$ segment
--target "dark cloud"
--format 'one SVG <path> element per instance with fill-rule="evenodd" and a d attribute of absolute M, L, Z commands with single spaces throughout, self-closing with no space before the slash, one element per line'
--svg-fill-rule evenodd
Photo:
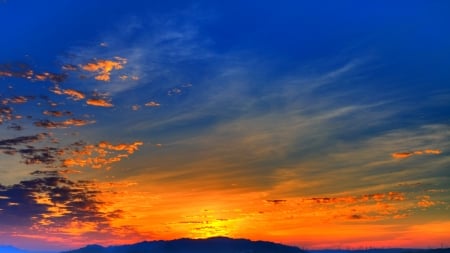
<path fill-rule="evenodd" d="M 21 157 L 23 162 L 28 165 L 37 164 L 51 165 L 58 161 L 60 161 L 60 157 L 64 154 L 64 150 L 56 147 L 42 146 L 30 145 L 39 142 L 47 142 L 54 143 L 56 142 L 49 133 L 41 133 L 40 134 L 25 136 L 16 137 L 16 138 L 0 140 L 0 149 L 4 154 L 11 155 L 19 154 Z"/>
<path fill-rule="evenodd" d="M 24 144 L 32 143 L 43 139 L 50 136 L 49 135 L 48 133 L 40 133 L 40 134 L 25 136 L 16 137 L 16 138 L 0 140 L 0 147 L 3 146 L 19 145 Z"/>
<path fill-rule="evenodd" d="M 57 170 L 37 170 L 29 174 L 39 176 L 42 176 L 40 175 L 45 176 L 57 176 L 59 175 L 59 171 Z"/>
<path fill-rule="evenodd" d="M 378 193 L 368 194 L 356 196 L 332 197 L 317 197 L 309 198 L 305 199 L 305 201 L 318 204 L 351 204 L 364 202 L 371 201 L 379 202 L 388 201 L 402 201 L 406 199 L 405 194 L 401 192 L 388 192 L 386 193 Z"/>
<path fill-rule="evenodd" d="M 266 202 L 271 203 L 276 205 L 279 204 L 285 203 L 287 200 L 279 199 L 274 199 L 272 200 L 266 200 Z"/>
<path fill-rule="evenodd" d="M 103 207 L 108 204 L 98 199 L 101 192 L 93 181 L 72 181 L 62 176 L 58 175 L 58 171 L 36 171 L 31 174 L 39 177 L 28 180 L 24 180 L 14 185 L 5 186 L 0 184 L 0 214 L 2 218 L 0 221 L 0 225 L 6 225 L 15 227 L 20 226 L 34 227 L 39 229 L 40 227 L 55 226 L 62 227 L 73 221 L 82 222 L 93 222 L 107 226 L 110 220 L 123 215 L 123 211 L 119 210 L 106 211 L 102 211 Z"/>
<path fill-rule="evenodd" d="M 23 159 L 25 164 L 29 165 L 38 164 L 44 164 L 48 165 L 53 164 L 58 161 L 60 156 L 64 151 L 61 149 L 53 147 L 48 147 L 38 148 L 31 146 L 27 148 L 15 150 L 20 154 Z"/>
<path fill-rule="evenodd" d="M 23 130 L 23 127 L 22 126 L 15 123 L 12 124 L 7 127 L 7 129 L 11 129 L 14 130 L 19 131 Z"/>
<path fill-rule="evenodd" d="M 85 125 L 94 123 L 95 121 L 86 120 L 80 119 L 70 119 L 63 121 L 53 121 L 46 119 L 42 120 L 38 120 L 33 123 L 36 127 L 40 127 L 52 129 L 53 128 L 66 128 L 72 126 L 83 126 Z"/>
<path fill-rule="evenodd" d="M 60 74 L 47 72 L 37 73 L 29 67 L 29 65 L 25 63 L 9 63 L 5 64 L 0 64 L 0 77 L 21 78 L 26 79 L 32 81 L 50 81 L 56 83 L 60 83 L 66 80 L 68 76 L 65 74 Z"/>
<path fill-rule="evenodd" d="M 363 216 L 359 214 L 352 214 L 354 215 L 350 215 L 349 218 L 350 219 L 356 220 L 363 219 Z"/>
<path fill-rule="evenodd" d="M 64 111 L 50 110 L 46 110 L 42 112 L 44 113 L 43 114 L 48 116 L 57 117 L 69 116 L 73 115 L 73 113 L 69 111 Z"/>

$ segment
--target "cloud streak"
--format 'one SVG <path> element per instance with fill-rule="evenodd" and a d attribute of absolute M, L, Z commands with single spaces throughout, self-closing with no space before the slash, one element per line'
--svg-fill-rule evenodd
<path fill-rule="evenodd" d="M 102 107 L 114 107 L 114 105 L 112 103 L 105 99 L 99 98 L 91 98 L 86 100 L 86 104 L 93 106 Z"/>
<path fill-rule="evenodd" d="M 398 152 L 392 153 L 392 157 L 396 159 L 403 159 L 408 158 L 412 156 L 419 155 L 439 155 L 443 152 L 441 150 L 435 149 L 427 149 L 425 150 L 420 150 L 409 152 Z"/>

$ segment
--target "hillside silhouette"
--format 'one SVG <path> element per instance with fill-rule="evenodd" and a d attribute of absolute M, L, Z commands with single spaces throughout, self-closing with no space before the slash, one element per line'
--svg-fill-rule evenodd
<path fill-rule="evenodd" d="M 264 241 L 252 241 L 245 239 L 234 239 L 223 237 L 213 237 L 215 238 L 201 239 L 180 239 L 168 241 L 161 241 L 143 242 L 131 245 L 115 246 L 104 247 L 97 245 L 91 245 L 75 250 L 64 252 L 67 253 L 208 253 L 212 252 L 217 253 L 275 253 L 304 253 L 306 252 L 296 247 L 295 247 Z"/>

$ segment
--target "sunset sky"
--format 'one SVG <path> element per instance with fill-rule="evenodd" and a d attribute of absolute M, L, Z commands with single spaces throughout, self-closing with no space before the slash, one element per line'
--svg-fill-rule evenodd
<path fill-rule="evenodd" d="M 164 239 L 222 236 L 279 242 L 309 249 L 383 247 L 450 247 L 450 1 L 209 1 L 111 1 L 2 0 L 0 8 L 0 245 L 12 245 L 23 249 L 66 250 L 90 244 L 114 245 Z"/>

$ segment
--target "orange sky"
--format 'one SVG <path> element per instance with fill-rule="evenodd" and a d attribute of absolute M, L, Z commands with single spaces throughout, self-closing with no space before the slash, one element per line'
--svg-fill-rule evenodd
<path fill-rule="evenodd" d="M 250 6 L 205 6 L 199 3 L 189 7 L 169 7 L 157 1 L 140 1 L 126 6 L 110 1 L 106 7 L 96 2 L 80 8 L 78 1 L 58 2 L 35 13 L 36 3 L 23 7 L 15 1 L 0 2 L 0 20 L 7 24 L 4 37 L 14 42 L 0 41 L 3 50 L 0 65 L 0 243 L 27 249 L 65 250 L 96 243 L 104 245 L 128 244 L 148 240 L 223 236 L 280 242 L 308 249 L 388 247 L 450 247 L 450 194 L 449 181 L 450 151 L 449 97 L 448 57 L 443 57 L 450 44 L 440 37 L 448 24 L 440 8 L 411 4 L 400 17 L 389 8 L 363 8 L 356 13 L 352 8 L 315 13 L 323 7 L 309 9 L 307 3 L 296 3 L 296 8 L 260 2 L 261 14 Z M 156 13 L 159 7 L 172 9 L 166 13 Z M 30 11 L 30 15 L 19 15 L 20 11 Z M 56 6 L 63 9 L 48 14 Z"/>

